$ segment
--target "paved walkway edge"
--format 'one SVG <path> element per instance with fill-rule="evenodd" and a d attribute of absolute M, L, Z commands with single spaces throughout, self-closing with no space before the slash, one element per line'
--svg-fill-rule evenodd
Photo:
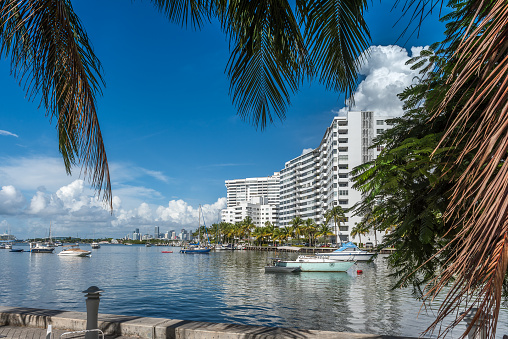
<path fill-rule="evenodd" d="M 150 339 L 225 339 L 264 338 L 269 339 L 274 338 L 313 339 L 383 339 L 408 338 L 400 337 L 341 332 L 268 327 L 219 323 L 213 323 L 170 319 L 126 316 L 107 314 L 99 314 L 99 327 L 105 334 L 127 336 L 135 336 Z M 15 326 L 45 328 L 51 324 L 54 329 L 73 331 L 86 329 L 86 312 L 78 312 L 0 306 L 0 326 Z"/>

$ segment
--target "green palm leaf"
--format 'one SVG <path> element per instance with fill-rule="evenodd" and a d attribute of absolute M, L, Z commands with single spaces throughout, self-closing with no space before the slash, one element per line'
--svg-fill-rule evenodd
<path fill-rule="evenodd" d="M 369 47 L 370 35 L 367 25 L 363 17 L 363 12 L 367 5 L 367 1 L 363 0 L 332 1 L 326 0 L 315 0 L 311 1 L 301 2 L 301 10 L 302 20 L 305 24 L 305 38 L 310 55 L 310 59 L 320 77 L 320 81 L 330 90 L 337 91 L 345 91 L 348 97 L 356 88 L 356 82 L 357 72 L 365 56 L 364 52 Z"/>
<path fill-rule="evenodd" d="M 52 120 L 56 118 L 59 138 L 59 149 L 62 154 L 67 172 L 71 173 L 71 167 L 79 162 L 83 166 L 84 172 L 99 193 L 104 189 L 103 197 L 111 207 L 112 201 L 108 163 L 96 111 L 96 95 L 101 94 L 101 88 L 104 84 L 101 74 L 101 66 L 93 51 L 86 34 L 72 8 L 70 1 L 62 0 L 43 0 L 17 1 L 8 0 L 0 2 L 0 55 L 11 58 L 11 70 L 32 100 L 41 93 L 42 102 Z"/>

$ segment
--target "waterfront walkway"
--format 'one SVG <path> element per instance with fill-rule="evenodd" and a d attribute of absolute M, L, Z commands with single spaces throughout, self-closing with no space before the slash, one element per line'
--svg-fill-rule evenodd
<path fill-rule="evenodd" d="M 106 334 L 106 338 L 131 339 L 135 338 L 158 339 L 255 339 L 259 338 L 268 339 L 385 339 L 392 339 L 409 338 L 391 336 L 325 331 L 282 328 L 203 322 L 169 319 L 128 316 L 105 314 L 99 314 L 99 328 Z M 86 313 L 54 310 L 8 307 L 0 306 L 0 339 L 14 338 L 21 339 L 46 339 L 46 329 L 51 323 L 53 330 L 53 338 L 59 338 L 63 332 L 82 330 L 86 328 Z M 84 338 L 82 336 L 65 338 Z"/>

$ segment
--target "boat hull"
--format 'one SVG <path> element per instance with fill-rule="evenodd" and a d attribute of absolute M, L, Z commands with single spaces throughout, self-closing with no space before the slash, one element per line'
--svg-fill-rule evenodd
<path fill-rule="evenodd" d="M 181 253 L 191 254 L 208 253 L 212 250 L 210 249 L 181 249 L 180 252 Z"/>
<path fill-rule="evenodd" d="M 333 253 L 316 253 L 317 256 L 325 256 L 330 258 L 331 259 L 341 261 L 369 261 L 374 255 L 374 253 L 364 252 L 366 253 L 350 252 L 343 252 L 337 253 L 331 252 Z"/>
<path fill-rule="evenodd" d="M 31 251 L 29 252 L 34 253 L 53 253 L 54 249 L 52 248 L 48 249 L 42 248 L 33 248 L 29 250 Z"/>
<path fill-rule="evenodd" d="M 265 266 L 265 273 L 297 273 L 301 272 L 301 268 L 299 266 L 297 267 L 279 266 L 275 265 L 277 266 Z"/>
<path fill-rule="evenodd" d="M 71 252 L 63 251 L 57 254 L 60 256 L 71 257 L 86 257 L 90 255 L 91 253 L 90 251 L 80 252 Z"/>
<path fill-rule="evenodd" d="M 278 266 L 287 267 L 300 267 L 302 272 L 345 272 L 354 265 L 354 262 L 347 261 L 325 260 L 317 261 L 319 260 L 307 261 L 301 261 L 298 260 L 294 261 L 282 261 L 277 263 Z"/>

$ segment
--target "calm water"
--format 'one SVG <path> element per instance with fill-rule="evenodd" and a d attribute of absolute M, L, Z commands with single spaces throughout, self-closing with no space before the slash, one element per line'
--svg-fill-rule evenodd
<path fill-rule="evenodd" d="M 379 258 L 373 263 L 356 265 L 347 273 L 264 274 L 266 258 L 274 255 L 269 252 L 241 251 L 191 255 L 178 253 L 178 248 L 107 245 L 95 250 L 91 258 L 68 258 L 50 254 L 13 253 L 0 249 L 0 305 L 8 306 L 85 311 L 85 301 L 82 291 L 93 285 L 105 289 L 100 304 L 100 312 L 105 313 L 215 322 L 219 322 L 382 334 L 417 336 L 433 320 L 432 309 L 418 315 L 421 304 L 413 299 L 409 289 L 390 291 L 393 282 L 389 277 L 383 258 Z M 508 333 L 508 309 L 503 308 L 499 321 L 497 338 Z M 451 337 L 458 337 L 464 327 L 455 330 Z M 165 254 L 160 251 L 172 249 L 172 254 Z M 355 274 L 357 269 L 364 270 L 362 275 Z M 91 249 L 86 244 L 83 249 Z"/>

